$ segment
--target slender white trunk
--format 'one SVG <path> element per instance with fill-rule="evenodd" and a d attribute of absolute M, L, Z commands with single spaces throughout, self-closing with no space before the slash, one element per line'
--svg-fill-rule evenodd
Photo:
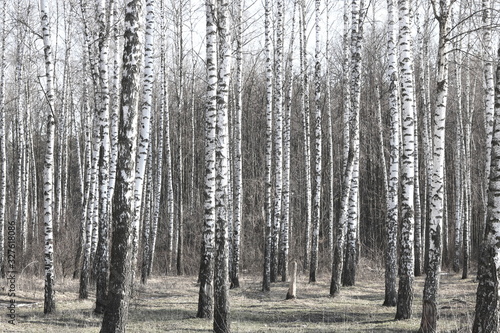
<path fill-rule="evenodd" d="M 426 273 L 426 278 L 424 287 L 422 319 L 420 329 L 423 332 L 432 332 L 436 330 L 437 324 L 437 295 L 439 288 L 439 279 L 441 268 L 441 233 L 443 226 L 444 200 L 444 173 L 445 141 L 445 126 L 448 91 L 448 55 L 450 46 L 449 37 L 449 24 L 450 0 L 442 0 L 439 4 L 440 9 L 437 9 L 435 1 L 432 1 L 435 14 L 439 24 L 439 36 L 436 101 L 433 122 L 433 169 L 430 193 L 429 248 L 428 256 L 429 262 Z"/>
<path fill-rule="evenodd" d="M 43 175 L 44 186 L 43 190 L 44 196 L 44 224 L 45 246 L 44 254 L 45 278 L 44 313 L 52 313 L 55 311 L 54 268 L 53 213 L 54 195 L 53 191 L 54 183 L 54 160 L 55 122 L 54 118 L 55 110 L 53 82 L 54 68 L 52 57 L 51 36 L 49 19 L 48 4 L 46 0 L 41 0 L 40 5 L 42 30 L 44 46 L 44 51 L 46 83 L 46 90 L 45 90 L 48 107 L 47 114 L 47 124 L 46 151 Z"/>
<path fill-rule="evenodd" d="M 402 149 L 401 157 L 401 237 L 399 263 L 399 283 L 396 319 L 411 319 L 413 296 L 414 266 L 414 196 L 415 168 L 415 117 L 413 62 L 413 41 L 411 36 L 412 26 L 411 2 L 407 0 L 399 0 L 399 63 L 401 83 Z"/>
<path fill-rule="evenodd" d="M 320 0 L 316 0 L 315 3 L 315 61 L 315 112 L 314 116 L 315 158 L 313 205 L 313 230 L 312 237 L 311 260 L 309 282 L 316 282 L 316 272 L 318 265 L 319 237 L 319 233 L 321 214 L 321 197 L 322 175 L 322 130 L 321 126 L 322 122 L 321 100 L 321 89 L 320 40 Z"/>
<path fill-rule="evenodd" d="M 149 149 L 152 100 L 152 95 L 154 76 L 154 66 L 153 62 L 154 44 L 154 0 L 146 0 L 146 18 L 144 62 L 144 81 L 142 93 L 142 100 L 139 129 L 139 133 L 135 177 L 134 197 L 135 213 L 135 218 L 132 227 L 132 261 L 133 273 L 135 270 L 138 252 L 139 231 L 141 218 L 141 212 L 145 173 L 146 163 Z"/>
<path fill-rule="evenodd" d="M 265 164 L 265 206 L 264 210 L 265 230 L 265 245 L 264 260 L 263 283 L 263 291 L 270 291 L 271 275 L 271 256 L 272 234 L 272 191 L 271 175 L 272 169 L 272 129 L 273 125 L 272 120 L 272 79 L 273 77 L 272 68 L 270 32 L 271 0 L 265 0 L 265 48 L 266 70 L 266 141 Z"/>
<path fill-rule="evenodd" d="M 399 79 L 399 75 L 397 49 L 397 27 L 398 13 L 394 0 L 387 0 L 388 20 L 388 40 L 387 44 L 388 56 L 387 76 L 389 81 L 389 106 L 390 120 L 389 149 L 390 153 L 389 162 L 388 190 L 387 195 L 387 218 L 386 222 L 387 244 L 385 255 L 385 295 L 384 306 L 397 306 L 397 291 L 396 287 L 397 269 L 397 240 L 398 226 L 399 204 L 398 200 L 399 178 L 400 140 L 399 134 L 400 128 Z"/>

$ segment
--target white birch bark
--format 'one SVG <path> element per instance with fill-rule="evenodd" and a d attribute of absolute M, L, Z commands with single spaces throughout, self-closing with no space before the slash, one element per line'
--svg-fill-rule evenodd
<path fill-rule="evenodd" d="M 43 178 L 44 186 L 43 190 L 44 196 L 44 230 L 45 242 L 44 257 L 45 275 L 44 314 L 52 313 L 55 311 L 54 268 L 53 213 L 54 195 L 53 191 L 54 185 L 54 159 L 55 127 L 54 112 L 55 114 L 55 100 L 53 84 L 54 66 L 52 56 L 51 36 L 49 18 L 48 4 L 46 0 L 40 0 L 40 8 L 42 31 L 44 46 L 46 84 L 45 93 L 48 105 L 47 116 L 47 124 L 46 151 L 43 174 Z"/>
<path fill-rule="evenodd" d="M 497 332 L 499 328 L 499 311 L 498 276 L 500 272 L 500 246 L 498 242 L 500 235 L 500 65 L 497 65 L 496 73 L 497 77 L 495 92 L 495 101 L 494 124 L 491 149 L 491 160 L 488 196 L 488 207 L 484 238 L 481 247 L 478 278 L 479 281 L 477 289 L 475 315 L 472 332 L 476 333 L 483 332 Z M 498 54 L 500 60 L 500 48 Z"/>
<path fill-rule="evenodd" d="M 272 191 L 271 175 L 272 169 L 272 130 L 273 126 L 272 101 L 272 85 L 273 75 L 272 68 L 270 32 L 271 0 L 265 0 L 265 48 L 266 70 L 266 134 L 265 167 L 265 177 L 264 181 L 265 187 L 265 204 L 263 217 L 265 222 L 265 245 L 264 260 L 263 283 L 263 291 L 270 291 L 271 275 L 271 256 L 272 234 Z"/>
<path fill-rule="evenodd" d="M 206 67 L 207 83 L 206 98 L 205 121 L 205 163 L 204 196 L 205 200 L 204 205 L 204 220 L 202 246 L 202 255 L 200 267 L 200 283 L 197 318 L 211 318 L 213 315 L 213 290 L 215 233 L 215 187 L 216 177 L 215 173 L 216 143 L 217 89 L 217 69 L 216 46 L 217 33 L 215 23 L 216 5 L 214 0 L 206 0 L 205 4 L 206 14 Z"/>
<path fill-rule="evenodd" d="M 229 178 L 228 167 L 229 153 L 228 98 L 230 71 L 231 49 L 229 25 L 229 5 L 227 0 L 217 0 L 217 7 L 218 53 L 218 62 L 219 66 L 217 80 L 217 120 L 215 133 L 216 137 L 215 162 L 215 229 L 214 286 L 214 312 L 213 329 L 215 333 L 230 333 L 229 292 L 229 283 L 228 238 L 228 215 L 233 213 L 228 210 Z"/>
<path fill-rule="evenodd" d="M 359 146 L 360 132 L 359 121 L 361 90 L 361 53 L 362 31 L 363 5 L 363 1 L 352 0 L 351 5 L 352 20 L 351 23 L 351 62 L 350 81 L 351 99 L 350 122 L 350 137 L 351 145 L 350 147 L 353 151 L 353 166 L 351 182 L 349 185 L 348 218 L 347 222 L 345 262 L 343 266 L 342 279 L 343 286 L 350 286 L 354 285 L 355 281 L 357 258 L 357 251 L 359 216 L 358 212 L 359 200 L 359 165 L 360 151 Z"/>
<path fill-rule="evenodd" d="M 320 0 L 315 0 L 315 87 L 315 103 L 314 126 L 314 135 L 315 139 L 314 144 L 315 156 L 314 165 L 315 163 L 314 178 L 313 205 L 313 228 L 312 237 L 311 260 L 309 282 L 316 282 L 316 272 L 318 265 L 319 237 L 319 233 L 321 214 L 321 197 L 322 175 L 322 130 L 321 125 L 322 121 L 321 100 L 321 88 L 320 41 Z"/>
<path fill-rule="evenodd" d="M 385 299 L 383 304 L 386 306 L 397 306 L 397 300 L 396 277 L 397 273 L 397 241 L 399 210 L 399 202 L 398 198 L 399 180 L 400 139 L 399 134 L 400 128 L 399 81 L 399 75 L 397 49 L 397 21 L 399 16 L 394 0 L 387 0 L 388 22 L 388 30 L 387 49 L 388 58 L 387 75 L 389 83 L 389 105 L 390 121 L 389 148 L 390 152 L 387 203 L 387 218 L 386 222 L 387 242 L 385 256 Z"/>
<path fill-rule="evenodd" d="M 432 2 L 434 13 L 439 24 L 439 37 L 436 100 L 433 121 L 433 169 L 431 186 L 430 190 L 429 243 L 429 254 L 428 252 L 429 263 L 424 287 L 422 319 L 420 327 L 420 331 L 425 332 L 431 332 L 436 331 L 437 323 L 437 295 L 439 288 L 439 277 L 441 269 L 441 234 L 443 221 L 444 205 L 444 172 L 445 126 L 448 90 L 448 55 L 450 46 L 449 37 L 449 19 L 451 0 L 443 0 L 439 2 L 439 8 L 434 0 Z"/>
<path fill-rule="evenodd" d="M 120 106 L 118 152 L 119 158 L 117 164 L 117 176 L 113 201 L 113 231 L 111 248 L 109 288 L 108 303 L 104 315 L 101 328 L 101 332 L 124 332 L 128 318 L 128 301 L 131 284 L 131 262 L 132 248 L 131 244 L 132 224 L 135 218 L 134 209 L 134 189 L 137 136 L 137 124 L 139 97 L 139 90 L 141 70 L 141 55 L 143 51 L 142 36 L 141 32 L 143 16 L 143 0 L 132 0 L 127 3 L 125 11 L 125 25 L 123 58 L 123 73 L 121 83 L 122 90 Z"/>
<path fill-rule="evenodd" d="M 235 24 L 236 28 L 236 70 L 235 95 L 234 140 L 234 156 L 233 160 L 234 166 L 234 208 L 233 206 L 234 213 L 232 243 L 232 264 L 231 288 L 239 288 L 240 257 L 242 213 L 243 199 L 242 148 L 242 88 L 243 80 L 242 76 L 243 72 L 242 43 L 242 26 L 243 0 L 236 0 L 236 20 Z"/>
<path fill-rule="evenodd" d="M 312 212 L 312 192 L 311 161 L 310 122 L 309 99 L 309 80 L 307 70 L 306 35 L 306 7 L 305 0 L 302 0 L 300 10 L 300 31 L 299 35 L 300 41 L 300 59 L 301 85 L 301 99 L 302 121 L 303 130 L 304 150 L 306 193 L 305 204 L 306 208 L 305 225 L 305 246 L 303 266 L 305 272 L 310 265 L 310 261 Z"/>
<path fill-rule="evenodd" d="M 274 65 L 276 75 L 274 80 L 275 84 L 274 97 L 274 160 L 274 208 L 272 233 L 271 264 L 271 282 L 277 282 L 278 274 L 279 239 L 282 208 L 282 190 L 283 154 L 283 140 L 282 136 L 283 132 L 283 79 L 282 68 L 283 46 L 282 26 L 283 24 L 283 1 L 277 0 L 276 25 L 276 43 Z"/>
<path fill-rule="evenodd" d="M 411 34 L 412 24 L 411 3 L 407 0 L 399 0 L 399 62 L 401 85 L 402 149 L 401 156 L 401 234 L 399 265 L 399 283 L 396 319 L 398 320 L 411 318 L 412 311 L 413 293 L 414 269 L 413 265 L 414 257 L 414 198 L 415 168 L 415 141 L 414 137 L 415 115 L 413 64 L 413 42 Z"/>
<path fill-rule="evenodd" d="M 486 222 L 487 214 L 489 181 L 491 162 L 491 152 L 494 118 L 495 88 L 493 64 L 493 55 L 491 54 L 492 46 L 492 15 L 491 0 L 482 0 L 482 54 L 484 82 L 484 121 L 486 137 L 485 146 L 485 162 L 484 180 L 483 191 L 483 224 L 480 229 L 484 231 L 484 225 Z"/>
<path fill-rule="evenodd" d="M 293 52 L 295 36 L 295 20 L 296 6 L 297 2 L 294 2 L 291 33 L 287 64 L 288 64 L 288 81 L 287 85 L 288 89 L 288 95 L 285 101 L 283 132 L 283 188 L 282 192 L 283 196 L 282 209 L 281 234 L 280 239 L 280 260 L 281 266 L 280 270 L 282 275 L 282 282 L 287 282 L 288 271 L 289 251 L 291 235 L 290 220 L 290 168 L 291 148 L 290 144 L 291 136 L 291 108 L 293 93 L 293 72 L 292 68 L 293 58 Z"/>
<path fill-rule="evenodd" d="M 152 97 L 152 93 L 154 78 L 154 66 L 153 62 L 154 46 L 154 26 L 155 22 L 154 5 L 154 0 L 146 0 L 146 12 L 144 66 L 144 81 L 142 93 L 142 100 L 139 129 L 138 147 L 137 152 L 136 171 L 134 193 L 135 219 L 132 226 L 133 230 L 132 235 L 132 267 L 136 266 L 138 251 L 139 230 L 140 226 L 142 201 L 144 184 L 145 171 L 148 153 L 149 149 L 151 117 Z"/>
<path fill-rule="evenodd" d="M 97 266 L 96 277 L 96 303 L 94 312 L 98 314 L 103 313 L 106 301 L 109 264 L 109 251 L 108 247 L 109 237 L 109 199 L 108 195 L 109 181 L 110 134 L 109 131 L 109 112 L 110 104 L 109 81 L 109 70 L 108 66 L 109 52 L 109 18 L 106 13 L 106 4 L 104 0 L 100 0 L 98 4 L 99 46 L 99 84 L 100 88 L 99 122 L 99 215 L 99 235 L 96 253 Z"/>

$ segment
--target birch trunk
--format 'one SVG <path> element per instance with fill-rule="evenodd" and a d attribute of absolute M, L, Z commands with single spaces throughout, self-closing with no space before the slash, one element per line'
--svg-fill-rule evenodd
<path fill-rule="evenodd" d="M 111 249 L 108 305 L 105 310 L 100 333 L 117 332 L 124 332 L 128 318 L 128 304 L 131 282 L 131 257 L 132 253 L 131 239 L 133 230 L 132 225 L 135 217 L 133 196 L 134 190 L 137 131 L 137 124 L 139 97 L 139 90 L 141 66 L 141 54 L 143 50 L 142 39 L 140 32 L 143 19 L 143 0 L 132 0 L 127 3 L 125 13 L 125 26 L 123 58 L 123 74 L 121 82 L 122 90 L 120 107 L 117 173 L 113 206 L 113 232 Z"/>
<path fill-rule="evenodd" d="M 55 312 L 54 283 L 55 276 L 54 271 L 53 226 L 53 213 L 54 195 L 53 191 L 54 183 L 54 159 L 55 125 L 54 115 L 55 111 L 53 80 L 54 66 L 52 60 L 52 53 L 51 36 L 49 20 L 48 3 L 44 0 L 40 0 L 41 19 L 44 47 L 44 53 L 46 77 L 46 97 L 48 105 L 46 151 L 43 174 L 44 186 L 44 225 L 45 247 L 44 254 L 45 276 L 44 313 L 46 314 Z"/>
<path fill-rule="evenodd" d="M 94 310 L 95 314 L 100 314 L 104 312 L 107 293 L 107 287 L 109 264 L 109 251 L 108 247 L 109 239 L 109 219 L 108 215 L 109 209 L 109 199 L 108 195 L 109 179 L 109 156 L 110 150 L 109 127 L 109 106 L 110 102 L 109 87 L 109 72 L 108 68 L 109 48 L 109 18 L 106 14 L 105 1 L 101 0 L 98 4 L 99 44 L 100 53 L 99 57 L 100 99 L 99 122 L 99 154 L 99 236 L 96 254 L 97 265 L 96 280 L 96 306 Z"/>
<path fill-rule="evenodd" d="M 439 277 L 441 269 L 441 232 L 443 223 L 444 203 L 444 171 L 445 127 L 448 87 L 449 24 L 450 0 L 444 0 L 439 3 L 438 9 L 436 2 L 432 1 L 434 12 L 439 24 L 439 35 L 437 83 L 436 99 L 434 115 L 433 148 L 433 168 L 430 198 L 429 244 L 429 265 L 426 272 L 427 273 L 424 288 L 422 318 L 420 328 L 420 332 L 434 332 L 437 328 L 437 296 L 439 288 Z"/>
<path fill-rule="evenodd" d="M 399 207 L 398 199 L 399 177 L 399 159 L 400 155 L 399 146 L 400 111 L 399 98 L 399 74 L 397 58 L 397 49 L 396 45 L 397 35 L 396 25 L 397 13 L 394 0 L 387 0 L 388 16 L 388 62 L 387 75 L 389 83 L 390 142 L 389 145 L 390 152 L 390 156 L 387 199 L 387 216 L 386 223 L 387 243 L 385 255 L 385 295 L 384 306 L 396 306 L 397 302 L 396 280 L 397 254 L 397 238 Z"/>
<path fill-rule="evenodd" d="M 243 62 L 242 53 L 242 22 L 243 0 L 238 0 L 236 3 L 236 53 L 236 87 L 234 127 L 234 199 L 234 213 L 232 243 L 232 264 L 231 288 L 239 288 L 240 256 L 240 249 L 243 197 L 242 152 L 242 87 L 243 82 L 242 79 Z"/>
<path fill-rule="evenodd" d="M 316 282 L 316 272 L 318 264 L 319 238 L 319 230 L 321 215 L 321 211 L 322 161 L 322 130 L 321 126 L 322 118 L 320 103 L 321 103 L 321 85 L 320 48 L 320 0 L 315 0 L 315 57 L 315 106 L 314 125 L 315 147 L 315 166 L 314 179 L 313 204 L 313 230 L 312 237 L 311 260 L 311 265 L 310 269 L 309 282 Z"/>
<path fill-rule="evenodd" d="M 228 92 L 230 73 L 230 58 L 231 52 L 230 45 L 229 19 L 228 0 L 217 0 L 217 14 L 218 44 L 218 60 L 219 66 L 218 71 L 217 102 L 217 121 L 215 133 L 216 137 L 215 164 L 216 183 L 215 192 L 215 246 L 214 269 L 215 273 L 214 280 L 214 312 L 213 329 L 215 333 L 226 333 L 230 332 L 229 286 L 228 281 L 229 266 L 228 257 L 228 215 L 233 213 L 228 208 L 229 179 L 228 166 L 229 151 L 228 108 Z"/>
<path fill-rule="evenodd" d="M 307 70 L 306 34 L 306 7 L 305 0 L 301 0 L 300 19 L 301 24 L 300 35 L 300 57 L 301 85 L 301 102 L 304 148 L 304 149 L 306 193 L 305 204 L 306 208 L 305 225 L 305 244 L 303 268 L 304 273 L 310 265 L 311 233 L 312 209 L 312 197 L 311 170 L 310 125 L 309 96 L 309 80 Z"/>
<path fill-rule="evenodd" d="M 132 283 L 134 278 L 134 273 L 137 262 L 139 233 L 141 217 L 142 200 L 143 194 L 146 163 L 149 149 L 151 117 L 152 99 L 152 93 L 154 77 L 154 66 L 153 62 L 154 44 L 154 40 L 153 36 L 155 15 L 154 10 L 154 0 L 146 0 L 146 13 L 144 63 L 144 81 L 142 93 L 142 100 L 139 129 L 139 133 L 135 177 L 134 197 L 135 213 L 135 218 L 132 227 Z"/>
<path fill-rule="evenodd" d="M 407 319 L 411 318 L 412 312 L 413 292 L 414 270 L 414 213 L 415 151 L 415 141 L 414 137 L 415 129 L 415 113 L 413 71 L 413 58 L 412 49 L 413 43 L 411 35 L 412 27 L 412 22 L 411 5 L 409 1 L 405 0 L 398 1 L 400 15 L 399 20 L 399 62 L 401 77 L 402 131 L 402 138 L 403 150 L 401 156 L 401 225 L 401 237 L 399 265 L 399 281 L 398 298 L 396 314 L 395 320 Z"/>
<path fill-rule="evenodd" d="M 266 70 L 266 137 L 265 170 L 265 205 L 264 209 L 265 233 L 264 266 L 263 275 L 263 291 L 269 291 L 271 282 L 271 258 L 272 236 L 272 191 L 271 175 L 272 169 L 272 114 L 272 80 L 273 76 L 272 71 L 270 24 L 271 8 L 271 0 L 265 0 L 265 48 Z"/>
<path fill-rule="evenodd" d="M 275 79 L 274 110 L 274 159 L 275 163 L 274 168 L 274 198 L 273 233 L 271 253 L 271 282 L 277 282 L 278 274 L 279 238 L 282 206 L 283 146 L 283 99 L 282 95 L 283 91 L 283 84 L 282 65 L 283 43 L 282 29 L 283 21 L 283 1 L 277 0 L 276 27 L 276 44 L 274 65 L 276 74 Z"/>
<path fill-rule="evenodd" d="M 496 332 L 499 328 L 499 311 L 498 278 L 500 271 L 500 246 L 497 241 L 500 236 L 500 124 L 500 65 L 497 65 L 496 73 L 497 77 L 495 93 L 495 107 L 494 124 L 492 140 L 490 177 L 489 180 L 487 221 L 484 238 L 482 243 L 479 267 L 479 280 L 476 298 L 476 306 L 475 317 L 472 332 L 476 333 L 483 332 Z M 500 60 L 500 48 L 497 53 Z"/>
<path fill-rule="evenodd" d="M 217 63 L 216 50 L 217 28 L 215 24 L 216 5 L 214 0 L 207 0 L 205 3 L 206 17 L 206 68 L 207 81 L 205 119 L 205 177 L 204 196 L 205 200 L 204 205 L 204 220 L 202 246 L 202 254 L 200 268 L 200 283 L 197 318 L 212 318 L 213 314 L 213 292 L 215 232 L 215 188 L 216 176 L 215 171 L 216 149 L 217 95 Z"/>
<path fill-rule="evenodd" d="M 360 131 L 359 121 L 361 88 L 361 46 L 363 31 L 362 33 L 363 5 L 363 1 L 352 0 L 351 5 L 352 20 L 351 23 L 351 74 L 350 78 L 351 100 L 350 125 L 350 136 L 351 144 L 350 148 L 353 149 L 353 166 L 352 175 L 349 192 L 347 228 L 346 238 L 345 261 L 342 274 L 342 282 L 343 286 L 353 286 L 355 282 L 357 258 L 358 254 L 357 251 L 359 216 L 359 165 L 360 151 L 359 147 Z"/>

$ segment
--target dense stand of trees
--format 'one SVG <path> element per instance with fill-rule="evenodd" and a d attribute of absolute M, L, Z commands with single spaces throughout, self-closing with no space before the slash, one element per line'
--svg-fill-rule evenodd
<path fill-rule="evenodd" d="M 437 328 L 440 271 L 447 270 L 479 277 L 478 298 L 474 332 L 495 331 L 498 324 L 498 209 L 499 79 L 496 37 L 498 3 L 490 0 L 373 1 L 267 0 L 261 4 L 242 1 L 208 0 L 201 6 L 193 1 L 144 0 L 116 1 L 43 0 L 38 6 L 27 0 L 12 2 L 1 2 L 0 107 L 0 274 L 5 275 L 7 221 L 16 223 L 17 266 L 45 281 L 44 313 L 55 311 L 58 276 L 80 278 L 79 298 L 87 298 L 91 289 L 96 291 L 95 313 L 104 314 L 102 332 L 121 331 L 126 324 L 127 298 L 134 284 L 156 274 L 198 275 L 200 287 L 197 317 L 214 318 L 214 332 L 230 332 L 228 288 L 239 288 L 241 273 L 262 274 L 262 290 L 269 291 L 275 281 L 290 279 L 289 263 L 297 262 L 312 283 L 329 275 L 331 297 L 356 283 L 356 268 L 361 257 L 385 266 L 385 299 L 380 303 L 395 307 L 395 319 L 411 318 L 414 276 L 426 274 L 421 332 L 433 332 Z"/>

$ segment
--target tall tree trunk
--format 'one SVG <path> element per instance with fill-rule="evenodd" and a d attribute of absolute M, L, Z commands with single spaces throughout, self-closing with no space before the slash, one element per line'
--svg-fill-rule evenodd
<path fill-rule="evenodd" d="M 400 140 L 399 136 L 400 126 L 399 121 L 400 117 L 399 94 L 399 82 L 396 41 L 397 35 L 396 23 L 397 13 L 394 0 L 387 0 L 388 16 L 388 60 L 387 74 L 389 82 L 390 141 L 389 147 L 390 151 L 389 178 L 387 198 L 387 213 L 386 222 L 387 244 L 385 254 L 385 295 L 384 306 L 396 306 L 397 302 L 396 280 L 397 254 L 397 241 L 399 204 L 398 203 L 399 173 L 399 158 L 400 156 L 399 145 Z"/>
<path fill-rule="evenodd" d="M 350 148 L 353 149 L 353 169 L 349 192 L 348 213 L 346 240 L 345 258 L 342 275 L 342 284 L 345 286 L 353 286 L 355 282 L 357 259 L 358 232 L 359 222 L 359 171 L 360 151 L 359 147 L 360 133 L 359 119 L 361 90 L 361 45 L 363 33 L 362 22 L 364 14 L 364 5 L 362 0 L 352 0 L 351 5 L 352 16 L 351 27 L 351 75 L 350 79 L 351 99 L 350 126 L 350 136 L 351 144 Z"/>
<path fill-rule="evenodd" d="M 499 301 L 498 288 L 499 282 L 498 278 L 500 271 L 499 263 L 500 253 L 500 246 L 498 242 L 500 235 L 500 63 L 496 71 L 497 79 L 495 93 L 495 109 L 493 135 L 492 137 L 491 162 L 488 196 L 488 207 L 485 234 L 481 248 L 481 252 L 479 266 L 479 282 L 477 290 L 476 301 L 475 317 L 472 330 L 474 333 L 485 332 L 497 332 L 499 328 Z M 500 61 L 500 49 L 498 49 L 498 56 Z"/>
<path fill-rule="evenodd" d="M 283 26 L 283 0 L 277 0 L 276 25 L 276 43 L 274 64 L 276 73 L 275 78 L 274 109 L 274 159 L 275 163 L 274 168 L 274 208 L 272 232 L 271 265 L 271 282 L 277 282 L 278 274 L 279 241 L 280 227 L 282 208 L 282 197 L 283 149 L 283 140 L 282 136 L 283 132 L 283 80 L 282 69 L 283 47 L 282 24 Z"/>
<path fill-rule="evenodd" d="M 436 1 L 432 1 L 434 12 L 439 24 L 439 38 L 438 57 L 436 102 L 435 104 L 433 134 L 434 141 L 433 150 L 433 169 L 430 198 L 429 245 L 429 265 L 427 269 L 423 297 L 423 305 L 422 318 L 420 328 L 420 332 L 435 332 L 437 327 L 437 295 L 439 287 L 439 278 L 441 267 L 441 233 L 443 221 L 444 205 L 444 173 L 445 125 L 448 89 L 448 71 L 449 31 L 450 0 L 443 0 L 439 2 L 439 9 L 437 6 Z"/>
<path fill-rule="evenodd" d="M 236 51 L 236 87 L 234 129 L 234 208 L 234 212 L 232 250 L 231 288 L 240 288 L 239 278 L 240 266 L 241 232 L 243 197 L 242 150 L 241 146 L 242 142 L 242 77 L 243 66 L 242 49 L 242 23 L 243 0 L 236 1 Z"/>
<path fill-rule="evenodd" d="M 208 0 L 205 2 L 206 10 L 206 68 L 207 83 L 206 98 L 205 121 L 205 154 L 204 219 L 202 245 L 202 253 L 200 267 L 200 283 L 197 318 L 212 318 L 213 314 L 213 292 L 215 232 L 215 190 L 216 176 L 215 172 L 216 144 L 217 100 L 217 65 L 216 50 L 217 28 L 215 24 L 216 8 L 215 0 Z"/>
<path fill-rule="evenodd" d="M 47 118 L 47 124 L 46 151 L 43 174 L 44 188 L 44 224 L 45 246 L 44 254 L 45 278 L 44 313 L 48 314 L 55 312 L 54 267 L 53 228 L 53 211 L 54 195 L 53 191 L 54 183 L 54 163 L 55 121 L 54 119 L 55 109 L 53 81 L 54 69 L 52 54 L 51 37 L 49 20 L 48 3 L 44 0 L 40 0 L 41 19 L 44 47 L 44 53 L 46 76 L 46 88 L 45 92 L 48 105 Z"/>
<path fill-rule="evenodd" d="M 97 264 L 96 281 L 96 305 L 94 311 L 97 315 L 104 312 L 107 294 L 107 288 L 109 264 L 109 251 L 108 247 L 109 239 L 109 219 L 108 215 L 109 209 L 109 199 L 108 195 L 109 181 L 109 159 L 110 149 L 109 126 L 109 103 L 110 105 L 108 56 L 109 50 L 109 23 L 110 19 L 106 14 L 105 1 L 101 0 L 98 4 L 99 46 L 100 51 L 99 60 L 99 73 L 101 93 L 99 116 L 99 143 L 100 147 L 99 166 L 99 237 L 96 255 Z"/>
<path fill-rule="evenodd" d="M 218 50 L 218 61 L 217 112 L 216 136 L 215 165 L 216 182 L 215 201 L 215 248 L 214 269 L 215 273 L 214 280 L 214 312 L 213 329 L 215 333 L 230 333 L 229 289 L 228 276 L 229 271 L 228 252 L 228 215 L 233 214 L 228 209 L 229 178 L 228 167 L 229 150 L 228 133 L 228 92 L 230 73 L 230 58 L 231 54 L 229 24 L 229 5 L 227 0 L 217 0 L 217 7 Z"/>
<path fill-rule="evenodd" d="M 272 68 L 270 32 L 271 0 L 265 0 L 265 48 L 266 70 L 266 140 L 265 163 L 265 204 L 263 217 L 265 225 L 265 241 L 264 258 L 263 281 L 262 291 L 269 291 L 271 282 L 271 258 L 272 236 L 272 191 L 271 177 L 272 167 L 272 81 Z"/>
<path fill-rule="evenodd" d="M 142 38 L 140 33 L 143 19 L 143 0 L 132 0 L 127 3 L 125 17 L 124 49 L 123 54 L 123 73 L 121 83 L 122 88 L 119 124 L 119 136 L 117 170 L 113 207 L 113 231 L 111 249 L 108 305 L 105 310 L 100 333 L 124 332 L 128 318 L 128 304 L 131 282 L 131 249 L 132 224 L 135 218 L 133 201 L 135 172 L 138 108 L 139 100 L 139 90 L 141 67 L 141 55 L 143 51 Z"/>
<path fill-rule="evenodd" d="M 320 105 L 321 101 L 321 85 L 320 48 L 320 0 L 315 0 L 315 35 L 316 37 L 315 44 L 315 108 L 314 125 L 315 147 L 315 163 L 313 201 L 313 228 L 311 254 L 311 265 L 310 269 L 309 282 L 316 282 L 316 272 L 318 264 L 319 238 L 319 231 L 321 215 L 321 201 L 322 171 L 322 130 L 321 126 L 322 120 L 321 109 Z"/>
<path fill-rule="evenodd" d="M 142 101 L 139 127 L 140 127 L 137 153 L 135 183 L 134 192 L 135 218 L 132 227 L 132 282 L 133 284 L 135 268 L 137 264 L 137 260 L 139 245 L 139 233 L 141 217 L 141 209 L 143 205 L 142 201 L 146 174 L 145 173 L 150 140 L 151 113 L 152 103 L 152 95 L 154 76 L 154 66 L 153 62 L 154 44 L 153 31 L 154 33 L 154 17 L 155 13 L 153 0 L 146 0 L 146 23 L 144 48 L 144 82 L 142 92 Z"/>
<path fill-rule="evenodd" d="M 411 3 L 406 0 L 399 0 L 399 26 L 400 30 L 399 39 L 399 63 L 401 75 L 402 130 L 402 138 L 403 150 L 401 156 L 401 187 L 402 191 L 401 196 L 401 236 L 399 266 L 399 281 L 398 298 L 396 316 L 397 320 L 411 318 L 412 311 L 414 270 L 413 266 L 414 262 L 414 197 L 415 167 L 415 141 L 414 137 L 415 129 L 415 113 L 413 73 L 413 58 L 412 49 L 413 43 L 411 35 L 412 27 Z"/>
<path fill-rule="evenodd" d="M 312 207 L 311 161 L 310 124 L 309 97 L 309 81 L 307 69 L 306 34 L 306 28 L 307 24 L 306 17 L 306 5 L 305 0 L 301 0 L 300 21 L 301 25 L 299 34 L 300 40 L 300 59 L 301 85 L 301 104 L 303 129 L 304 149 L 306 193 L 305 204 L 306 213 L 305 220 L 305 240 L 304 244 L 305 248 L 304 253 L 303 269 L 304 273 L 310 265 L 311 233 Z"/>

